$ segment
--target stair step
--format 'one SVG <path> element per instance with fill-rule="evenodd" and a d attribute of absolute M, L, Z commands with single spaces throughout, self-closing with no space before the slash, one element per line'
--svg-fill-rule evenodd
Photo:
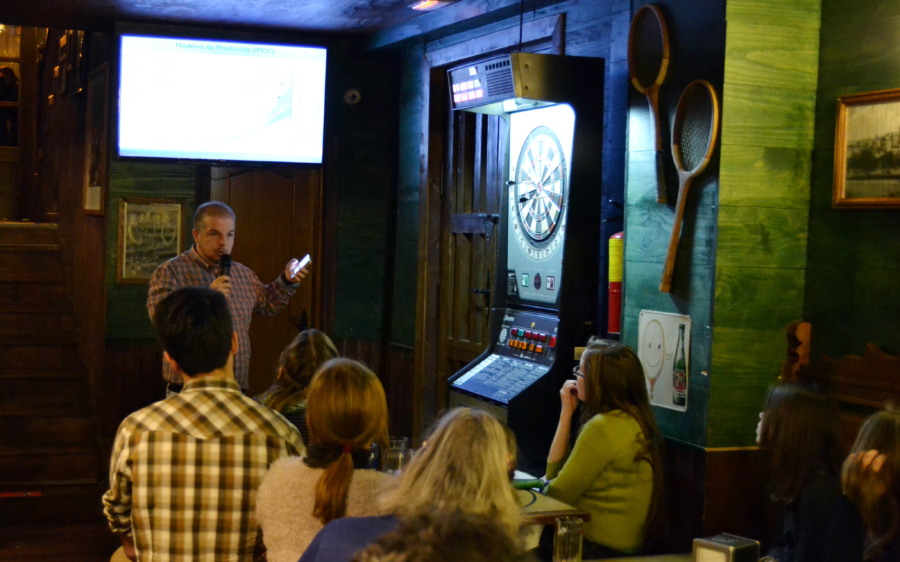
<path fill-rule="evenodd" d="M 0 484 L 0 527 L 14 525 L 56 525 L 93 523 L 102 525 L 106 520 L 103 512 L 101 497 L 108 487 L 95 480 L 89 482 L 75 483 L 9 485 Z M 0 560 L 7 560 L 1 553 Z"/>
<path fill-rule="evenodd" d="M 64 283 L 9 282 L 0 282 L 0 312 L 7 313 L 54 312 L 69 314 L 73 310 L 69 299 L 68 286 Z"/>
<path fill-rule="evenodd" d="M 35 244 L 39 245 L 44 244 L 58 244 L 59 240 L 58 226 L 56 224 L 44 223 L 32 223 L 0 222 L 0 244 L 21 244 L 28 245 Z"/>
<path fill-rule="evenodd" d="M 24 409 L 61 407 L 68 412 L 70 406 L 77 406 L 80 411 L 90 402 L 90 387 L 87 377 L 73 377 L 69 376 L 57 377 L 31 377 L 26 375 L 21 377 L 12 377 L 8 376 L 0 377 L 0 412 L 9 409 L 20 410 Z"/>
<path fill-rule="evenodd" d="M 15 484 L 72 481 L 97 481 L 100 474 L 100 461 L 98 451 L 88 447 L 53 447 L 16 446 L 0 449 L 0 482 Z"/>
<path fill-rule="evenodd" d="M 111 555 L 121 544 L 120 540 L 113 534 L 105 523 L 62 525 L 17 525 L 0 529 L 0 560 L 7 562 L 109 562 Z"/>
<path fill-rule="evenodd" d="M 0 342 L 0 368 L 7 370 L 69 370 L 79 368 L 76 350 L 74 345 L 35 346 L 23 345 L 4 345 Z"/>
<path fill-rule="evenodd" d="M 96 434 L 93 420 L 87 417 L 36 417 L 14 416 L 0 416 L 0 448 L 13 447 L 20 447 L 31 445 L 42 447 L 77 446 L 88 447 L 96 442 Z"/>
<path fill-rule="evenodd" d="M 27 281 L 50 282 L 63 282 L 66 278 L 62 260 L 62 254 L 58 251 L 26 251 L 7 249 L 0 249 L 0 281 Z"/>
<path fill-rule="evenodd" d="M 49 313 L 30 313 L 26 314 L 0 314 L 0 343 L 41 343 L 48 344 L 75 343 L 75 323 L 74 318 L 71 314 Z"/>

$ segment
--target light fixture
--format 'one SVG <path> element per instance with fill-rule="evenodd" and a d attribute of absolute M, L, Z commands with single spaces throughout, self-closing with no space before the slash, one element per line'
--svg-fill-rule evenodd
<path fill-rule="evenodd" d="M 418 11 L 429 11 L 437 9 L 444 6 L 448 5 L 450 2 L 438 0 L 422 0 L 409 6 L 411 8 Z"/>

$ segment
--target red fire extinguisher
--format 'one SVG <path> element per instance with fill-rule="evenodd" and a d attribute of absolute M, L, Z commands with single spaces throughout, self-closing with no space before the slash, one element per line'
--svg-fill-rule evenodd
<path fill-rule="evenodd" d="M 609 285 L 608 292 L 609 296 L 608 317 L 608 331 L 609 336 L 619 336 L 621 331 L 622 293 L 623 267 L 624 232 L 619 232 L 610 237 L 609 242 Z"/>

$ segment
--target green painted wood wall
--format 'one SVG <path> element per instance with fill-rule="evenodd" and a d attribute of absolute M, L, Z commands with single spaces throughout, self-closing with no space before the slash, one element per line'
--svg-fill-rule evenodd
<path fill-rule="evenodd" d="M 182 164 L 170 163 L 122 161 L 114 157 L 110 161 L 110 175 L 107 205 L 107 337 L 111 339 L 154 339 L 155 335 L 146 308 L 148 285 L 118 285 L 116 279 L 118 223 L 118 202 L 121 197 L 170 198 L 185 199 L 187 208 L 183 210 L 189 218 L 193 216 L 195 202 L 196 174 L 194 167 Z M 183 234 L 185 248 L 189 248 L 192 241 L 189 232 Z"/>
<path fill-rule="evenodd" d="M 785 328 L 791 321 L 802 318 L 807 251 L 809 184 L 815 116 L 821 0 L 727 0 L 727 34 L 721 132 L 721 165 L 718 200 L 718 229 L 715 272 L 714 311 L 707 447 L 753 446 L 755 425 L 768 387 L 777 380 L 786 351 Z"/>
<path fill-rule="evenodd" d="M 846 0 L 822 0 L 821 34 L 809 221 L 808 266 L 805 288 L 804 318 L 812 323 L 812 356 L 814 360 L 825 354 L 835 357 L 851 354 L 861 355 L 867 342 L 873 342 L 895 355 L 900 349 L 900 210 L 834 210 L 831 205 L 833 173 L 836 100 L 838 96 L 889 89 L 900 88 L 900 41 L 896 32 L 900 27 L 900 3 L 893 0 L 872 0 L 862 3 Z"/>
<path fill-rule="evenodd" d="M 706 446 L 709 391 L 709 376 L 712 330 L 712 303 L 716 253 L 717 199 L 719 176 L 718 150 L 704 173 L 695 180 L 688 194 L 672 289 L 670 293 L 659 292 L 659 285 L 673 221 L 678 182 L 670 150 L 670 128 L 680 94 L 689 83 L 702 77 L 722 91 L 726 27 L 724 0 L 702 0 L 691 3 L 661 0 L 652 2 L 662 10 L 668 26 L 670 43 L 670 65 L 660 96 L 669 204 L 656 203 L 655 148 L 649 125 L 649 112 L 646 98 L 630 86 L 626 161 L 625 260 L 623 342 L 637 349 L 639 313 L 644 310 L 690 315 L 692 320 L 689 376 L 688 411 L 684 413 L 654 406 L 654 413 L 663 433 L 668 437 L 699 446 Z M 633 12 L 648 2 L 641 0 L 633 2 Z"/>

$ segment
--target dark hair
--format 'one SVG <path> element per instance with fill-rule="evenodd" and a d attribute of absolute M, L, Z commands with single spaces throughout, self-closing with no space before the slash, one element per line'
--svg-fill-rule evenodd
<path fill-rule="evenodd" d="M 431 512 L 417 514 L 400 520 L 398 528 L 393 532 L 383 536 L 374 543 L 354 556 L 353 562 L 522 562 L 534 560 L 533 555 L 525 551 L 519 539 L 508 529 L 490 517 L 456 512 Z"/>
<path fill-rule="evenodd" d="M 776 386 L 769 390 L 764 410 L 760 435 L 760 446 L 768 461 L 771 474 L 771 499 L 776 502 L 788 504 L 796 500 L 807 480 L 814 475 L 823 472 L 837 476 L 843 456 L 838 423 L 839 413 L 837 403 L 826 393 L 807 383 L 793 382 Z"/>
<path fill-rule="evenodd" d="M 653 491 L 645 529 L 655 522 L 663 491 L 663 480 L 661 450 L 662 436 L 654 417 L 649 401 L 643 368 L 638 357 L 631 348 L 619 342 L 591 337 L 582 355 L 585 397 L 581 418 L 581 428 L 597 414 L 620 410 L 635 419 L 640 426 L 643 434 L 643 445 L 635 460 L 647 461 L 653 469 Z"/>
<path fill-rule="evenodd" d="M 865 559 L 878 558 L 886 546 L 892 543 L 900 531 L 900 445 L 900 413 L 889 406 L 887 410 L 872 415 L 863 424 L 843 469 L 844 492 L 852 503 L 856 506 L 868 528 L 869 539 L 866 548 Z M 876 450 L 886 458 L 879 474 L 868 478 L 858 471 L 856 455 L 860 455 L 870 450 Z M 871 490 L 882 485 L 886 488 L 881 494 Z M 877 479 L 881 481 L 877 484 L 866 480 Z"/>
<path fill-rule="evenodd" d="M 202 204 L 195 210 L 193 225 L 193 230 L 199 230 L 199 225 L 205 220 L 207 216 L 225 217 L 229 217 L 236 222 L 236 216 L 231 207 L 224 203 L 217 201 L 211 201 Z"/>
<path fill-rule="evenodd" d="M 225 296 L 219 292 L 208 288 L 188 287 L 174 291 L 156 306 L 153 323 L 161 346 L 177 364 L 181 371 L 190 376 L 207 373 L 225 367 L 231 351 L 232 337 L 234 333 L 232 319 Z"/>
<path fill-rule="evenodd" d="M 301 331 L 283 351 L 279 360 L 279 374 L 271 386 L 259 398 L 260 403 L 278 411 L 301 402 L 306 398 L 307 390 L 314 374 L 325 361 L 339 357 L 339 352 L 330 338 L 324 333 L 315 329 Z"/>

